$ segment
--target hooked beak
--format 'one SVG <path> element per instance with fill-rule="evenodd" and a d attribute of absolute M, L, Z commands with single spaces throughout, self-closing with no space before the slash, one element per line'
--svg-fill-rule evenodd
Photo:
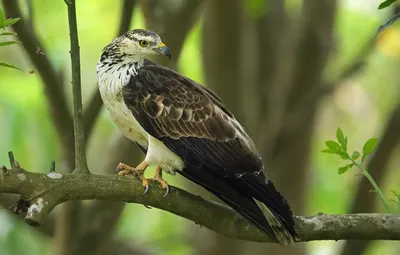
<path fill-rule="evenodd" d="M 171 57 L 171 52 L 169 48 L 163 43 L 160 43 L 157 48 L 154 48 L 154 51 L 158 53 L 166 56 L 170 59 Z"/>

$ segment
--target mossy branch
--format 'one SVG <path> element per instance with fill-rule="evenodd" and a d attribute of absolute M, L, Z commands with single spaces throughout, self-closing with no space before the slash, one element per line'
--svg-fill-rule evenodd
<path fill-rule="evenodd" d="M 258 242 L 274 242 L 268 236 L 229 207 L 202 198 L 175 187 L 171 187 L 171 190 L 167 197 L 163 197 L 165 192 L 156 182 L 152 182 L 149 192 L 142 197 L 143 189 L 138 178 L 126 176 L 124 177 L 89 174 L 84 174 L 77 172 L 70 174 L 62 174 L 52 171 L 45 173 L 34 173 L 27 171 L 20 167 L 10 153 L 11 169 L 4 167 L 0 174 L 0 193 L 13 193 L 20 194 L 23 202 L 19 201 L 13 211 L 27 211 L 26 222 L 31 225 L 38 226 L 58 204 L 71 200 L 101 200 L 122 201 L 150 206 L 164 210 L 185 218 L 219 233 L 229 237 Z M 300 216 L 295 217 L 296 226 L 299 236 L 299 242 L 318 240 L 364 239 L 369 240 L 400 240 L 400 216 L 388 214 L 361 214 L 331 215 L 322 214 L 308 217 Z M 23 205 L 23 208 L 18 208 L 18 205 Z"/>

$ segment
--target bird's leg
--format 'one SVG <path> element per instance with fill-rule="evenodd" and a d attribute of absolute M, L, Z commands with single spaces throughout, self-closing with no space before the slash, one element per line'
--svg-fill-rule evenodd
<path fill-rule="evenodd" d="M 157 166 L 156 169 L 155 174 L 153 178 L 153 180 L 154 180 L 160 183 L 163 189 L 167 190 L 166 191 L 164 195 L 164 198 L 169 192 L 169 186 L 165 180 L 163 180 L 162 175 L 162 171 L 161 167 Z"/>
<path fill-rule="evenodd" d="M 144 193 L 143 194 L 147 193 L 149 186 L 149 180 L 144 177 L 144 173 L 148 166 L 148 163 L 145 161 L 141 162 L 136 168 L 129 166 L 123 163 L 119 163 L 116 170 L 118 176 L 124 176 L 130 174 L 135 174 L 138 176 L 142 183 L 142 185 L 145 189 Z"/>

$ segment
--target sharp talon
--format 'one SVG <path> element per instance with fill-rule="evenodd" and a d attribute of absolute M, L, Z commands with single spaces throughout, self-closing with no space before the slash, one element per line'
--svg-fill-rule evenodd
<path fill-rule="evenodd" d="M 116 175 L 120 175 L 120 172 L 125 170 L 123 164 L 121 163 L 119 163 L 116 168 Z"/>
<path fill-rule="evenodd" d="M 145 190 L 142 194 L 142 196 L 146 194 L 147 193 L 149 189 L 149 185 L 147 184 L 146 183 Z"/>
<path fill-rule="evenodd" d="M 166 197 L 168 194 L 170 190 L 169 186 L 167 183 L 165 187 L 166 190 L 165 195 L 164 193 L 163 197 Z"/>

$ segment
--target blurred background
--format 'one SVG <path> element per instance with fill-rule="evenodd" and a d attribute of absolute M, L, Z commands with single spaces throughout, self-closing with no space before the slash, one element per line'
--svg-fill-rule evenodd
<path fill-rule="evenodd" d="M 350 150 L 361 150 L 363 143 L 371 137 L 378 137 L 381 143 L 366 164 L 388 199 L 394 198 L 389 190 L 400 190 L 400 85 L 400 22 L 396 23 L 375 39 L 376 29 L 398 11 L 396 6 L 380 11 L 376 8 L 382 0 L 191 0 L 83 0 L 77 2 L 77 9 L 81 57 L 83 98 L 89 169 L 94 173 L 113 174 L 116 165 L 121 161 L 135 165 L 144 155 L 123 137 L 101 105 L 97 87 L 96 64 L 102 49 L 118 35 L 129 29 L 145 27 L 156 31 L 172 51 L 173 59 L 154 59 L 215 90 L 252 136 L 263 156 L 267 174 L 288 200 L 296 215 L 333 214 L 384 211 L 367 181 L 354 169 L 343 175 L 337 175 L 337 168 L 344 163 L 337 157 L 321 153 L 325 140 L 334 139 L 336 129 L 340 126 L 348 137 Z M 400 254 L 400 243 L 392 241 L 317 241 L 285 248 L 275 244 L 261 244 L 229 239 L 172 214 L 156 209 L 147 209 L 142 205 L 95 201 L 71 202 L 58 206 L 43 226 L 34 229 L 22 222 L 23 216 L 12 215 L 7 208 L 16 200 L 16 196 L 0 195 L 0 255 L 39 254 L 69 255 L 110 254 L 216 254 L 347 255 Z M 73 169 L 69 43 L 69 35 L 66 6 L 63 0 L 3 0 L 0 5 L 8 17 L 20 17 L 24 19 L 13 26 L 21 44 L 0 48 L 0 60 L 20 67 L 24 72 L 0 67 L 0 163 L 7 164 L 7 151 L 12 150 L 24 168 L 37 172 L 48 172 L 51 160 L 57 160 L 57 171 L 67 172 Z M 207 192 L 179 176 L 165 176 L 169 183 L 214 200 Z"/>

